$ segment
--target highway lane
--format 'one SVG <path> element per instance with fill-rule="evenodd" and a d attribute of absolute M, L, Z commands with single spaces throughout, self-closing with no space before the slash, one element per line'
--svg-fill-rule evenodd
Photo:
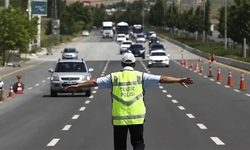
<path fill-rule="evenodd" d="M 239 92 L 235 92 L 234 88 L 225 88 L 223 85 L 228 67 L 218 64 L 212 64 L 215 70 L 219 65 L 223 70 L 223 84 L 220 85 L 208 78 L 204 78 L 206 73 L 202 76 L 177 64 L 181 58 L 180 48 L 168 42 L 164 43 L 173 60 L 169 68 L 146 68 L 146 61 L 138 58 L 136 69 L 142 71 L 158 74 L 163 74 L 177 76 L 192 76 L 195 80 L 195 84 L 186 89 L 177 84 L 169 85 L 161 85 L 157 88 L 147 90 L 145 99 L 147 106 L 147 116 L 145 126 L 145 135 L 146 149 L 241 149 L 247 149 L 250 147 L 248 139 L 249 131 L 247 127 L 249 123 L 248 118 L 249 98 L 245 94 L 249 91 Z M 8 99 L 0 104 L 0 123 L 1 127 L 0 132 L 0 149 L 91 149 L 112 149 L 113 145 L 111 118 L 111 107 L 110 90 L 93 89 L 93 96 L 89 97 L 85 97 L 79 94 L 73 97 L 68 94 L 61 94 L 55 98 L 49 97 L 49 84 L 48 80 L 49 74 L 47 70 L 52 67 L 61 54 L 60 49 L 55 52 L 53 56 L 43 56 L 36 60 L 37 62 L 46 61 L 35 67 L 18 72 L 24 76 L 23 82 L 28 86 L 33 87 L 31 90 L 25 89 L 25 94 L 21 95 L 16 95 L 16 99 Z M 98 77 L 121 69 L 118 45 L 110 39 L 102 39 L 98 32 L 93 32 L 89 38 L 81 38 L 67 45 L 77 47 L 80 57 L 86 59 L 89 66 L 94 68 L 93 77 Z M 4 78 L 6 85 L 16 81 L 16 73 Z M 194 62 L 200 58 L 188 52 L 184 51 L 185 57 Z M 237 81 L 239 71 L 232 68 L 234 81 Z M 203 61 L 204 69 L 208 66 L 208 61 Z M 245 78 L 249 81 L 249 77 L 246 73 Z M 219 140 L 226 145 L 220 145 Z M 213 141 L 211 137 L 218 137 Z M 128 149 L 132 149 L 129 143 Z M 38 82 L 40 86 L 35 86 Z"/>

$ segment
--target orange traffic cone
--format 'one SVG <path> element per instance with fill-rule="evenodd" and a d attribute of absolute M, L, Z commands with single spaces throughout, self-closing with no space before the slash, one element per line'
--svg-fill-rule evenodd
<path fill-rule="evenodd" d="M 10 85 L 9 95 L 8 98 L 15 98 L 14 94 L 13 87 L 14 86 Z"/>
<path fill-rule="evenodd" d="M 199 72 L 199 65 L 197 61 L 196 64 L 195 72 Z"/>
<path fill-rule="evenodd" d="M 4 101 L 5 100 L 4 95 L 4 89 L 2 89 L 4 88 L 0 89 L 0 95 L 1 93 L 0 101 Z"/>
<path fill-rule="evenodd" d="M 245 86 L 244 75 L 242 71 L 241 73 L 241 77 L 240 86 L 239 90 L 241 90 L 245 91 L 246 90 Z"/>
<path fill-rule="evenodd" d="M 21 82 L 18 82 L 17 85 L 17 94 L 23 94 L 23 92 Z"/>
<path fill-rule="evenodd" d="M 185 59 L 184 66 L 186 68 L 188 68 L 188 63 L 187 59 Z"/>
<path fill-rule="evenodd" d="M 204 72 L 202 64 L 200 67 L 200 73 L 203 74 Z"/>
<path fill-rule="evenodd" d="M 228 77 L 228 81 L 227 85 L 229 86 L 233 86 L 233 83 L 231 70 L 229 70 Z"/>
<path fill-rule="evenodd" d="M 219 82 L 223 81 L 222 80 L 220 67 L 218 67 L 217 80 Z"/>
<path fill-rule="evenodd" d="M 212 70 L 212 64 L 210 59 L 209 64 L 209 73 L 208 77 L 213 77 Z"/>
<path fill-rule="evenodd" d="M 191 61 L 190 68 L 191 69 L 193 69 L 193 63 Z"/>
<path fill-rule="evenodd" d="M 181 65 L 184 66 L 184 60 L 182 58 Z"/>

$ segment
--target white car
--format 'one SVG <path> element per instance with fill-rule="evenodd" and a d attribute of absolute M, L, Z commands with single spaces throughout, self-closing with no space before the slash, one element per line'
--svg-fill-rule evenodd
<path fill-rule="evenodd" d="M 170 54 L 168 54 L 163 50 L 153 50 L 155 51 L 151 51 L 151 52 L 148 56 L 148 65 L 147 65 L 148 67 L 155 66 L 160 66 L 169 67 L 170 60 L 169 56 L 170 58 Z"/>
<path fill-rule="evenodd" d="M 83 36 L 89 36 L 89 31 L 87 30 L 83 30 L 82 35 Z"/>
<path fill-rule="evenodd" d="M 116 41 L 119 43 L 125 41 L 126 41 L 126 35 L 124 34 L 118 34 L 117 37 Z"/>
<path fill-rule="evenodd" d="M 145 43 L 146 41 L 145 35 L 143 34 L 137 34 L 136 39 L 137 44 L 138 43 L 141 42 Z"/>
<path fill-rule="evenodd" d="M 128 52 L 128 49 L 130 46 L 131 45 L 134 43 L 130 40 L 125 41 L 121 42 L 120 47 L 120 54 L 123 54 L 124 52 Z"/>

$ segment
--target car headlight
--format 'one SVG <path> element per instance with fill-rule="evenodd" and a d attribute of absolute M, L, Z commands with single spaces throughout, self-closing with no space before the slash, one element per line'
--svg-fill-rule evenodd
<path fill-rule="evenodd" d="M 86 81 L 91 79 L 90 78 L 89 76 L 83 76 L 82 81 Z"/>
<path fill-rule="evenodd" d="M 159 43 L 159 41 L 156 42 Z"/>
<path fill-rule="evenodd" d="M 53 74 L 51 78 L 52 81 L 59 81 L 59 76 L 55 74 Z"/>

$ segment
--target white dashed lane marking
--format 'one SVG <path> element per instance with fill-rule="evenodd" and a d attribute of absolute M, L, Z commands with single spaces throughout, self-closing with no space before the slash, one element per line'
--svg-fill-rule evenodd
<path fill-rule="evenodd" d="M 209 137 L 218 145 L 225 145 L 225 143 L 224 143 L 217 137 Z"/>
<path fill-rule="evenodd" d="M 51 142 L 46 145 L 48 146 L 55 146 L 60 139 L 58 138 L 54 138 L 56 139 L 51 140 Z"/>
<path fill-rule="evenodd" d="M 67 125 L 61 130 L 65 131 L 69 130 L 71 127 L 71 125 Z"/>
<path fill-rule="evenodd" d="M 190 118 L 196 118 L 191 114 L 185 114 Z M 184 109 L 185 109 L 185 108 L 184 107 Z"/>
<path fill-rule="evenodd" d="M 79 119 L 77 118 L 81 115 L 75 115 L 71 118 L 74 119 Z"/>
<path fill-rule="evenodd" d="M 39 84 L 34 85 L 37 86 L 39 86 Z"/>
<path fill-rule="evenodd" d="M 94 91 L 91 93 L 96 93 L 98 91 Z"/>
<path fill-rule="evenodd" d="M 173 97 L 169 94 L 165 95 L 169 98 Z"/>
<path fill-rule="evenodd" d="M 99 89 L 97 88 L 99 87 L 94 87 L 95 90 Z"/>
<path fill-rule="evenodd" d="M 49 80 L 50 78 L 51 77 L 46 78 Z"/>
<path fill-rule="evenodd" d="M 47 81 L 43 80 L 42 83 L 43 81 L 43 83 Z"/>
<path fill-rule="evenodd" d="M 172 100 L 173 103 L 178 103 L 178 101 L 176 100 Z"/>
<path fill-rule="evenodd" d="M 92 95 L 90 96 L 89 97 L 89 98 L 93 98 L 95 96 Z"/>
<path fill-rule="evenodd" d="M 197 124 L 197 126 L 201 129 L 207 129 L 207 127 L 205 125 L 201 124 Z"/>
<path fill-rule="evenodd" d="M 91 102 L 88 100 L 84 102 L 86 103 L 84 104 L 89 104 Z"/>
<path fill-rule="evenodd" d="M 167 93 L 167 91 L 166 90 L 162 90 L 163 93 Z"/>
<path fill-rule="evenodd" d="M 237 89 L 234 89 L 235 92 L 241 92 Z"/>
<path fill-rule="evenodd" d="M 163 86 L 159 86 L 160 89 L 163 89 Z"/>
<path fill-rule="evenodd" d="M 29 87 L 28 90 L 31 90 L 32 88 L 33 87 Z"/>
<path fill-rule="evenodd" d="M 181 110 L 185 110 L 186 109 L 182 106 L 179 106 L 177 107 Z"/>
<path fill-rule="evenodd" d="M 85 107 L 82 107 L 78 110 L 80 111 L 84 111 L 85 109 Z"/>

